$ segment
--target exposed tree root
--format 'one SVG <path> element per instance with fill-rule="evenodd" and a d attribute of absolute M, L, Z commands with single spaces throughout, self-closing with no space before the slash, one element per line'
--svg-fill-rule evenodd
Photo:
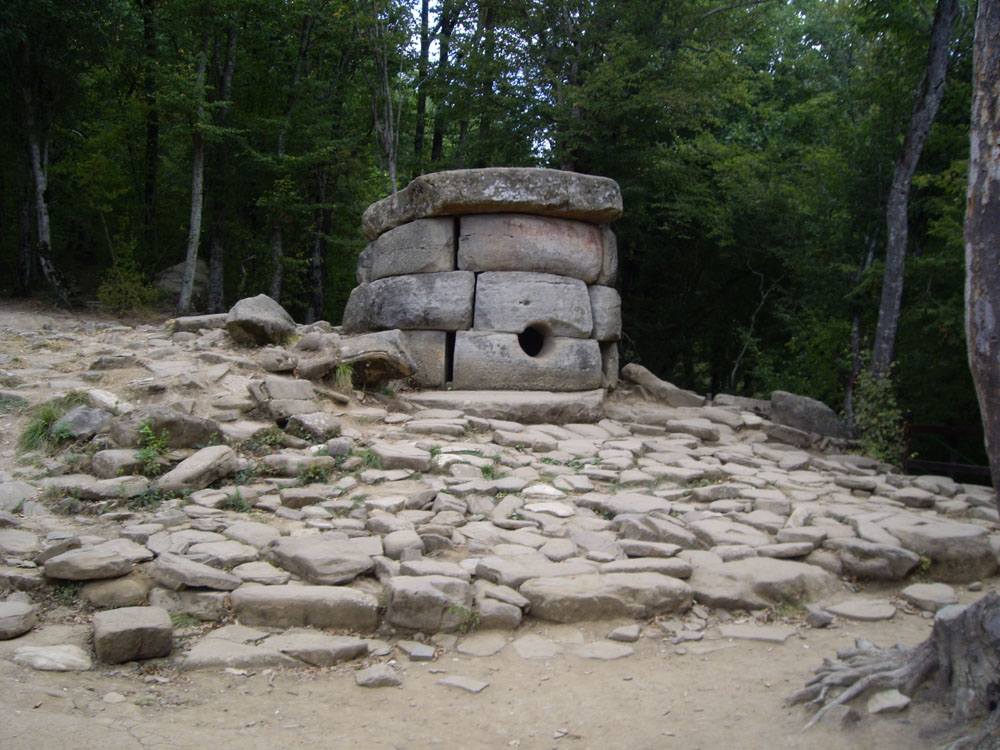
<path fill-rule="evenodd" d="M 787 698 L 787 704 L 802 704 L 819 709 L 804 729 L 810 728 L 823 718 L 833 707 L 844 704 L 871 689 L 896 689 L 912 698 L 929 701 L 949 707 L 955 722 L 969 726 L 987 716 L 977 729 L 949 745 L 954 750 L 1000 748 L 1000 597 L 992 592 L 969 607 L 951 607 L 938 613 L 931 636 L 924 642 L 910 649 L 899 645 L 889 648 L 879 648 L 869 641 L 858 639 L 855 649 L 838 652 L 836 660 L 826 659 L 806 686 Z"/>

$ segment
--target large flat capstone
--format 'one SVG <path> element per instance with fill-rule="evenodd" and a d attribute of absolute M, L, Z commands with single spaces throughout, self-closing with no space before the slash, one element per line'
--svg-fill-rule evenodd
<path fill-rule="evenodd" d="M 604 224 L 619 218 L 622 213 L 621 192 L 613 179 L 557 170 L 520 168 L 487 168 L 481 169 L 445 171 L 418 177 L 402 190 L 370 206 L 363 215 L 362 222 L 366 237 L 373 239 L 389 229 L 419 218 L 435 216 L 527 211 L 533 213 Z"/>

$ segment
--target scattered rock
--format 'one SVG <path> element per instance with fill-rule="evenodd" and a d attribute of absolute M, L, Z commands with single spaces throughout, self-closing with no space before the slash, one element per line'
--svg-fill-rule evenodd
<path fill-rule="evenodd" d="M 100 661 L 113 663 L 169 656 L 173 646 L 173 628 L 168 611 L 158 607 L 126 607 L 97 613 L 93 616 L 95 653 Z"/>

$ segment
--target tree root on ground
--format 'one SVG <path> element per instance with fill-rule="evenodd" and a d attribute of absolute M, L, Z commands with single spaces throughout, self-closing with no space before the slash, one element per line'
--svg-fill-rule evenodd
<path fill-rule="evenodd" d="M 859 639 L 855 648 L 839 652 L 836 659 L 826 659 L 806 686 L 787 698 L 788 705 L 803 703 L 818 710 L 804 729 L 812 727 L 836 706 L 844 704 L 871 689 L 896 689 L 913 699 L 918 688 L 923 688 L 918 699 L 931 701 L 949 707 L 954 721 L 967 727 L 987 716 L 974 732 L 961 737 L 948 746 L 954 750 L 1000 748 L 1000 597 L 991 592 L 969 607 L 948 607 L 937 614 L 931 637 L 911 649 L 900 645 L 882 649 L 867 640 Z"/>

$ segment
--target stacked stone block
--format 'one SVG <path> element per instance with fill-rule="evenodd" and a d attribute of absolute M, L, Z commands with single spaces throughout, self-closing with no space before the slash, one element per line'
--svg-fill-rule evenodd
<path fill-rule="evenodd" d="M 580 391 L 615 385 L 618 367 L 617 344 L 621 330 L 620 298 L 613 286 L 617 271 L 617 246 L 608 224 L 622 214 L 621 196 L 617 183 L 610 179 L 554 170 L 502 168 L 442 172 L 419 177 L 403 190 L 369 207 L 362 220 L 369 244 L 359 258 L 357 280 L 344 314 L 344 332 L 355 333 L 399 329 L 419 368 L 415 378 L 424 386 L 469 389 Z"/>

